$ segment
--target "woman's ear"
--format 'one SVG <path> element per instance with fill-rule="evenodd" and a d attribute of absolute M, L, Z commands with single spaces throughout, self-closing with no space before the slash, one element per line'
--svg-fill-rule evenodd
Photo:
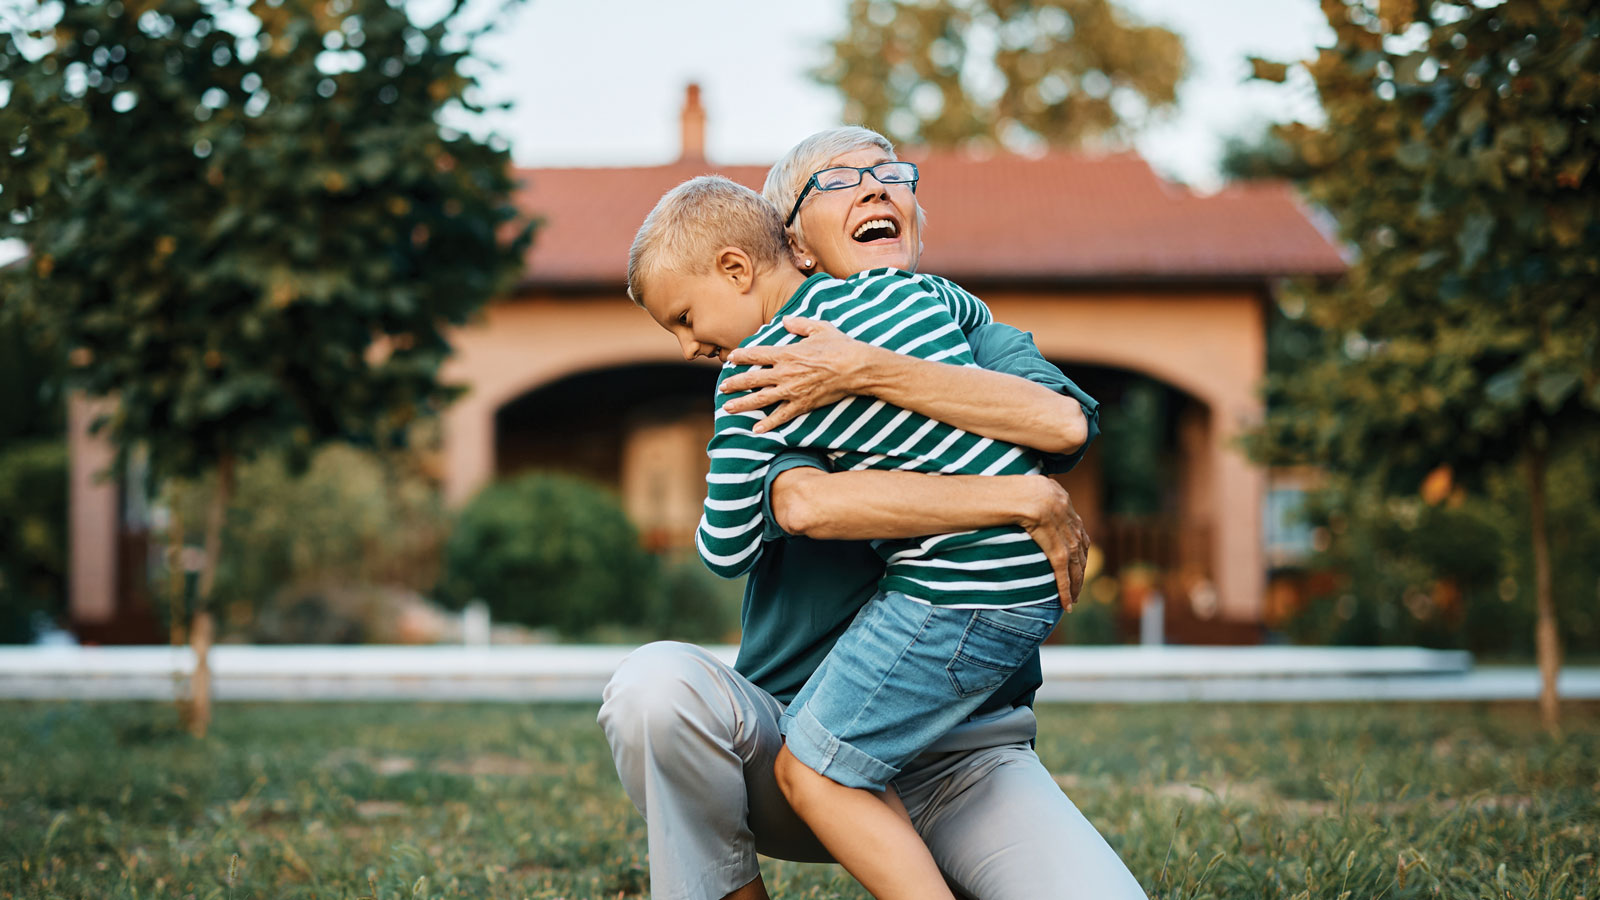
<path fill-rule="evenodd" d="M 816 271 L 818 263 L 815 255 L 801 243 L 796 240 L 791 233 L 789 237 L 789 246 L 795 266 L 807 274 L 811 274 Z"/>

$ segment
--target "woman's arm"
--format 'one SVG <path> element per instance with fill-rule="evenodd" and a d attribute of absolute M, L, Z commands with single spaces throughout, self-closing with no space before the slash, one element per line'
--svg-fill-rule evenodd
<path fill-rule="evenodd" d="M 769 489 L 773 516 L 785 532 L 817 539 L 893 539 L 1014 524 L 1025 529 L 1051 562 L 1057 576 L 1059 590 L 1069 609 L 1081 589 L 1090 541 L 1065 489 L 1045 476 L 992 476 L 942 475 L 892 471 L 865 470 L 831 473 L 808 466 L 786 470 L 774 478 Z"/>
<path fill-rule="evenodd" d="M 1082 447 L 1088 437 L 1088 423 L 1079 402 L 1043 386 L 1013 375 L 913 358 L 854 340 L 827 323 L 793 317 L 784 324 L 804 340 L 785 346 L 735 349 L 731 363 L 761 367 L 725 380 L 723 391 L 753 391 L 724 406 L 730 412 L 752 411 L 776 405 L 769 415 L 753 427 L 757 433 L 768 431 L 803 413 L 854 394 L 867 395 L 974 433 L 1052 454 L 1070 454 Z"/>

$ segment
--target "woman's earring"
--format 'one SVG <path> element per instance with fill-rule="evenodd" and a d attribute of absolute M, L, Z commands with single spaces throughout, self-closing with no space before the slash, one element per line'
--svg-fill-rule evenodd
<path fill-rule="evenodd" d="M 814 267 L 814 263 L 809 257 L 804 262 L 804 268 L 809 269 Z"/>

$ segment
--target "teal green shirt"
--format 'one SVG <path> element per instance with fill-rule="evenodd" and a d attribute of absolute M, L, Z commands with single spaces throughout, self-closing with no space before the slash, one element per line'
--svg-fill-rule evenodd
<path fill-rule="evenodd" d="M 837 468 L 973 475 L 1041 474 L 1045 465 L 1035 450 L 965 430 L 872 397 L 849 396 L 807 412 L 779 428 L 759 433 L 754 428 L 764 411 L 731 412 L 725 407 L 745 395 L 729 392 L 714 417 L 714 434 L 708 446 L 707 494 L 695 545 L 711 571 L 728 578 L 748 573 L 765 548 L 761 503 L 766 473 L 776 457 L 795 449 L 824 450 Z M 902 355 L 978 368 L 965 334 L 993 321 L 982 302 L 948 281 L 891 268 L 869 270 L 842 280 L 819 274 L 807 280 L 778 314 L 744 341 L 739 347 L 781 346 L 797 339 L 781 322 L 787 312 L 836 325 L 844 335 Z M 874 541 L 874 548 L 888 565 L 877 590 L 898 593 L 925 604 L 960 607 L 1016 607 L 1057 600 L 1057 581 L 1046 555 L 1025 530 L 1015 525 L 954 531 L 906 539 Z M 750 369 L 730 362 L 723 367 L 723 383 Z"/>
<path fill-rule="evenodd" d="M 781 472 L 801 466 L 830 470 L 834 468 L 824 452 L 796 451 L 780 455 L 765 474 L 763 550 L 747 581 L 742 610 L 742 638 L 735 669 L 782 702 L 789 702 L 823 659 L 861 606 L 870 599 L 884 573 L 884 562 L 868 541 L 820 541 L 784 533 L 777 525 L 770 506 L 770 485 Z M 1003 323 L 979 326 L 966 335 L 976 362 L 984 368 L 1023 377 L 1078 400 L 1088 420 L 1088 441 L 1072 455 L 1045 455 L 1045 471 L 1058 474 L 1074 467 L 1099 432 L 1099 405 L 1040 354 L 1029 335 Z M 980 712 L 1030 703 L 1041 679 L 1037 654 L 989 698 Z"/>

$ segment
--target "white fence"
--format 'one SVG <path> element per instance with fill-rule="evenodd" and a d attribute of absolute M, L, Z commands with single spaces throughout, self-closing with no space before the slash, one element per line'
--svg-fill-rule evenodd
<path fill-rule="evenodd" d="M 1202 647 L 1045 647 L 1042 656 L 1044 681 L 1039 700 L 1135 702 L 1192 701 L 1526 700 L 1537 696 L 1538 674 L 1531 668 L 1475 668 L 1469 653 L 1406 648 Z M 471 647 L 313 646 L 223 646 L 214 647 L 210 659 L 217 700 L 381 700 L 598 701 L 605 682 L 631 647 L 552 645 Z M 16 647 L 0 649 L 0 699 L 170 699 L 194 664 L 186 647 Z M 1600 699 L 1600 669 L 1568 669 L 1561 683 L 1563 697 Z M 731 663 L 737 648 L 719 645 L 710 649 Z"/>

